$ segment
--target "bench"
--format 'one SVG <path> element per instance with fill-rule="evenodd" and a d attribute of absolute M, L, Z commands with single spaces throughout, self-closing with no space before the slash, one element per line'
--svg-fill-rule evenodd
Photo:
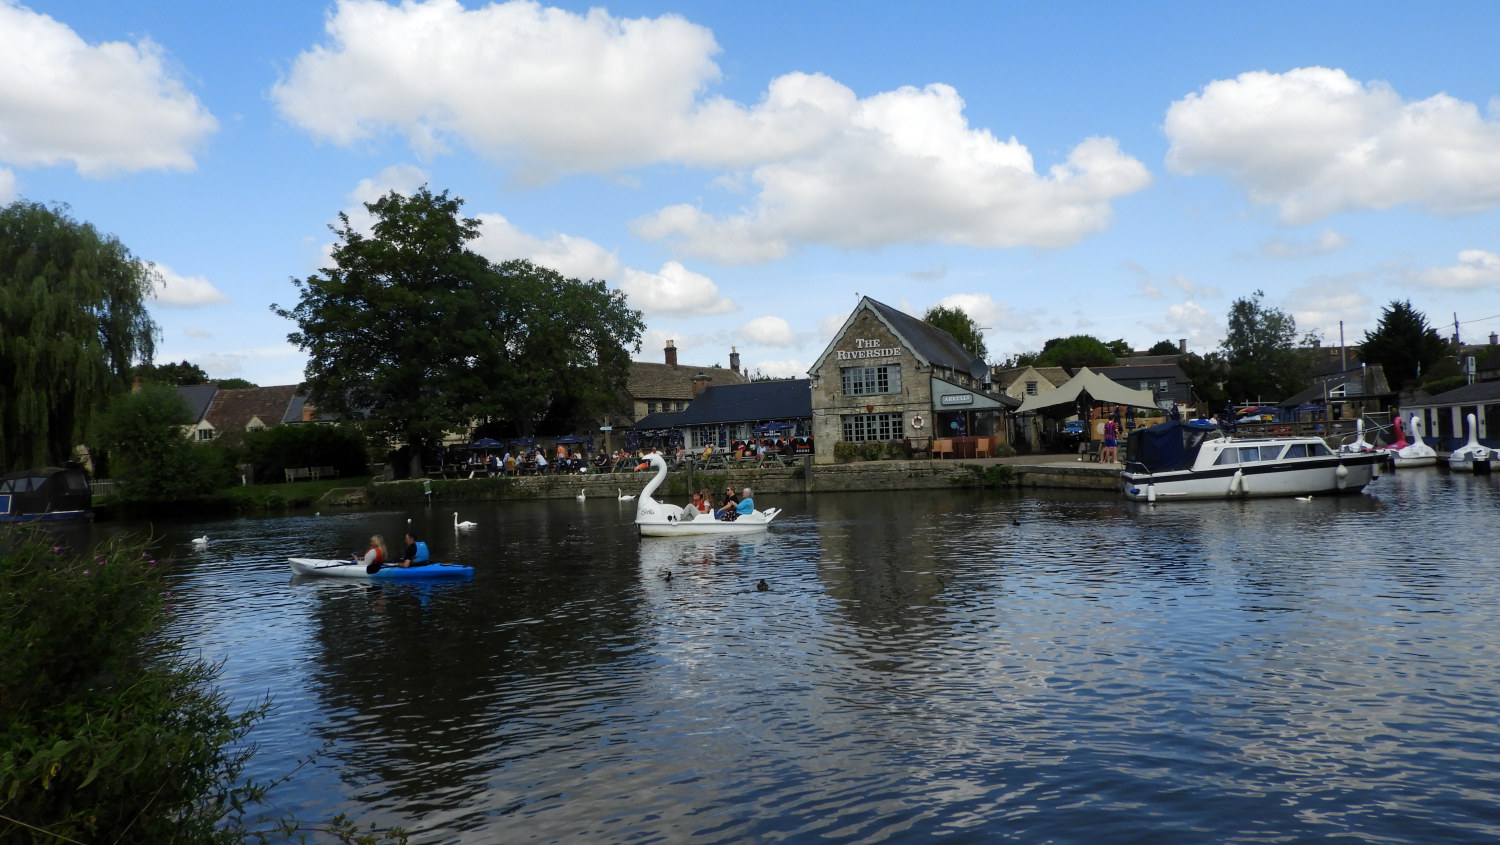
<path fill-rule="evenodd" d="M 300 468 L 284 468 L 285 479 L 287 483 L 311 479 L 311 469 L 306 467 Z"/>

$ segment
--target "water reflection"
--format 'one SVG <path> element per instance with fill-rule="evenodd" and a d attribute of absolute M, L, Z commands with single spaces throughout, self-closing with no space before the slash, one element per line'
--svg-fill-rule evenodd
<path fill-rule="evenodd" d="M 1108 841 L 1312 840 L 1342 835 L 1389 841 L 1486 841 L 1500 833 L 1488 750 L 1500 737 L 1493 723 L 1500 657 L 1492 643 L 1499 590 L 1484 557 L 1500 538 L 1495 479 L 1430 471 L 1383 477 L 1366 495 L 1315 500 L 1137 505 L 1099 494 L 881 493 L 788 497 L 787 513 L 767 535 L 638 539 L 629 509 L 612 500 L 493 503 L 462 508 L 477 529 L 453 532 L 451 508 L 156 526 L 161 547 L 176 553 L 184 637 L 226 661 L 226 684 L 244 698 L 272 691 L 281 707 L 257 732 L 259 774 L 277 776 L 314 751 L 319 760 L 273 794 L 283 810 L 405 823 L 422 831 L 418 841 L 691 841 L 981 839 Z M 342 556 L 372 533 L 400 534 L 408 519 L 442 559 L 477 567 L 471 583 L 383 584 L 289 577 L 285 556 Z M 200 532 L 217 538 L 201 552 L 185 545 Z"/>

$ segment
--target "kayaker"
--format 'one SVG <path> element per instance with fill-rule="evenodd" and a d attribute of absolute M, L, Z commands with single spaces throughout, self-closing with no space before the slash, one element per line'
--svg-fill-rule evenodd
<path fill-rule="evenodd" d="M 388 553 L 382 535 L 373 535 L 370 539 L 370 548 L 361 556 L 356 553 L 356 562 L 362 564 L 368 568 L 384 563 Z"/>
<path fill-rule="evenodd" d="M 427 565 L 430 561 L 429 551 L 426 543 L 419 540 L 415 532 L 408 531 L 405 538 L 407 543 L 403 558 L 398 565 L 404 568 Z"/>

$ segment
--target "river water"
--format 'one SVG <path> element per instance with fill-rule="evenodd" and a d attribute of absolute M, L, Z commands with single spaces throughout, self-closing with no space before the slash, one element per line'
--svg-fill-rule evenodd
<path fill-rule="evenodd" d="M 632 529 L 633 503 L 603 499 L 462 504 L 476 530 L 455 533 L 451 507 L 154 525 L 172 554 L 181 617 L 176 632 L 223 666 L 223 687 L 243 704 L 270 693 L 277 709 L 253 732 L 255 777 L 290 775 L 267 810 L 316 820 L 344 811 L 367 823 L 406 825 L 417 842 L 917 842 L 940 836 L 953 843 L 1492 842 L 1500 838 L 1500 575 L 1500 478 L 1427 469 L 1388 474 L 1358 496 L 1312 500 L 1135 504 L 1098 493 L 902 492 L 777 497 L 786 514 L 761 538 L 640 539 Z M 408 517 L 429 539 L 437 559 L 475 566 L 472 582 L 413 585 L 292 578 L 284 558 L 346 556 L 376 531 L 398 543 Z M 187 540 L 206 532 L 212 541 L 199 552 Z"/>

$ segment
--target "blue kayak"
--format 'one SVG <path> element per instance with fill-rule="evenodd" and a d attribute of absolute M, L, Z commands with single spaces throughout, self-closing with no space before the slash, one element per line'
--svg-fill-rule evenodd
<path fill-rule="evenodd" d="M 421 566 L 405 567 L 387 565 L 373 574 L 367 572 L 365 564 L 346 560 L 334 560 L 303 558 L 288 558 L 293 573 L 299 575 L 323 576 L 385 580 L 430 579 L 452 579 L 472 577 L 474 571 L 472 567 L 454 564 L 431 563 Z"/>

